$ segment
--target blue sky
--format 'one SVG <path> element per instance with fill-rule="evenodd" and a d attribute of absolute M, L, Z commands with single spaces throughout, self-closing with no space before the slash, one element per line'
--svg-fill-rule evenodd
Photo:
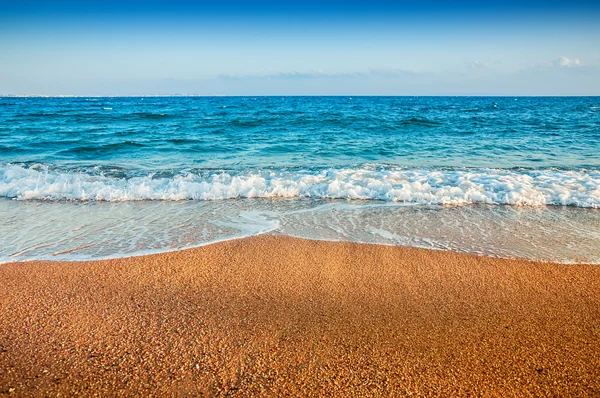
<path fill-rule="evenodd" d="M 106 0 L 102 1 L 0 1 L 0 94 L 95 95 L 188 94 L 211 95 L 600 95 L 600 1 L 410 1 L 239 1 L 219 2 Z"/>

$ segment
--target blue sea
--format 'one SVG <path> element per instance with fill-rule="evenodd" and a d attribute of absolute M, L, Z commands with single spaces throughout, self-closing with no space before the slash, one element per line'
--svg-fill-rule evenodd
<path fill-rule="evenodd" d="M 600 97 L 159 97 L 77 98 L 1 97 L 0 106 L 0 261 L 109 258 L 178 249 L 263 233 L 280 234 L 306 238 L 414 246 L 497 256 L 564 262 L 600 262 Z"/>

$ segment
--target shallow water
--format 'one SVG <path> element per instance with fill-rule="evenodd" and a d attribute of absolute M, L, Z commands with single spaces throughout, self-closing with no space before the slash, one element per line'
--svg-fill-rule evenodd
<path fill-rule="evenodd" d="M 453 206 L 419 205 L 365 201 L 294 199 L 240 199 L 215 201 L 61 202 L 52 202 L 0 200 L 0 212 L 7 215 L 0 223 L 0 262 L 35 259 L 62 260 L 81 260 L 127 256 L 179 249 L 225 240 L 265 233 L 272 233 L 304 238 L 408 246 L 449 250 L 501 257 L 519 257 L 544 261 L 600 263 L 600 210 L 549 206 L 540 208 L 486 205 Z"/>

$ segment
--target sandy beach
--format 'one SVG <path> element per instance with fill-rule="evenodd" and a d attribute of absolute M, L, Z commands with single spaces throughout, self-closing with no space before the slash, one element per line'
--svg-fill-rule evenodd
<path fill-rule="evenodd" d="M 337 396 L 467 395 L 484 396 L 600 396 L 600 265 L 567 265 L 492 258 L 423 249 L 311 241 L 284 237 L 262 236 L 220 243 L 189 250 L 131 258 L 88 262 L 32 262 L 0 264 L 0 395 L 31 396 L 109 395 L 182 396 L 252 395 Z"/>

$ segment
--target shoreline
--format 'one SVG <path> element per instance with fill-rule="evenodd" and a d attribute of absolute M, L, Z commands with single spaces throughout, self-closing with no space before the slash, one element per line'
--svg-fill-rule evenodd
<path fill-rule="evenodd" d="M 567 264 L 492 257 L 411 247 L 309 240 L 266 234 L 162 253 L 94 261 L 27 261 L 0 264 L 0 282 L 7 288 L 0 290 L 0 395 L 118 394 L 294 395 L 357 394 L 380 395 L 408 394 L 493 395 L 598 395 L 600 389 L 600 303 L 600 268 L 595 264 Z"/>
<path fill-rule="evenodd" d="M 41 203 L 25 201 L 0 200 L 0 213 L 12 214 L 0 230 L 0 263 L 29 260 L 64 261 L 92 261 L 154 254 L 192 248 L 240 237 L 249 237 L 267 233 L 307 239 L 386 245 L 399 245 L 485 255 L 497 258 L 514 258 L 561 263 L 600 264 L 600 237 L 598 233 L 598 210 L 568 207 L 551 207 L 537 208 L 491 205 L 429 206 L 346 201 L 245 199 L 216 201 L 85 203 L 57 202 Z"/>
<path fill-rule="evenodd" d="M 568 261 L 562 262 L 555 260 L 532 259 L 516 256 L 509 257 L 489 255 L 489 254 L 464 251 L 442 248 L 425 247 L 413 245 L 409 245 L 382 243 L 358 242 L 347 240 L 336 240 L 313 238 L 307 238 L 283 234 L 271 230 L 252 235 L 243 235 L 230 237 L 179 248 L 160 249 L 157 251 L 145 251 L 124 255 L 118 255 L 98 258 L 62 259 L 29 259 L 14 261 L 0 261 L 0 266 L 33 262 L 36 263 L 77 263 L 100 262 L 118 260 L 131 260 L 151 256 L 158 256 L 171 253 L 192 251 L 197 249 L 219 244 L 249 239 L 267 237 L 271 237 L 313 242 L 318 242 L 338 244 L 338 243 L 365 246 L 378 246 L 394 248 L 396 247 L 401 248 L 422 250 L 436 252 L 446 252 L 461 255 L 479 257 L 500 260 L 519 261 L 535 263 L 550 264 L 561 266 L 579 265 L 600 266 L 600 262 L 586 262 Z M 55 254 L 58 255 L 79 250 L 81 248 L 73 248 Z"/>

